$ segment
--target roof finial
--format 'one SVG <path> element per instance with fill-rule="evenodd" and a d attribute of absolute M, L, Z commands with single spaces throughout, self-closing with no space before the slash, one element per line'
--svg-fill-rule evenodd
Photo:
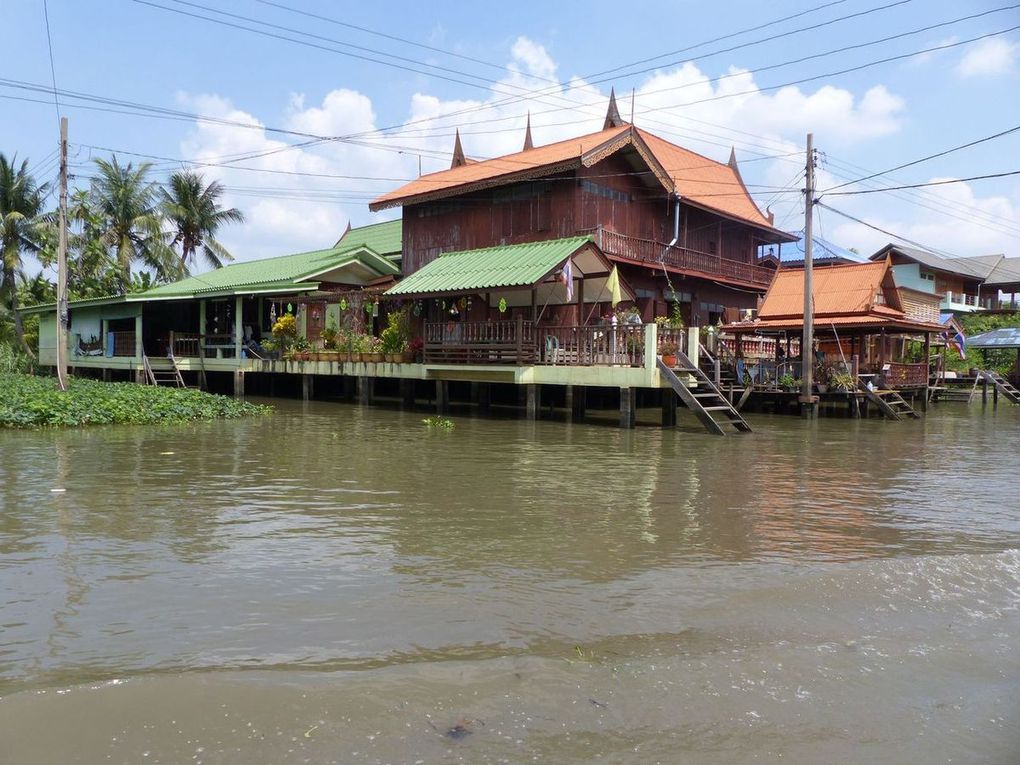
<path fill-rule="evenodd" d="M 615 89 L 611 87 L 611 94 L 603 130 L 617 127 L 621 127 L 626 124 L 620 115 L 615 96 Z"/>
<path fill-rule="evenodd" d="M 527 120 L 526 133 L 524 141 L 523 151 L 527 151 L 533 148 L 533 142 L 531 130 L 530 119 L 530 109 L 528 112 Z"/>
<path fill-rule="evenodd" d="M 343 234 L 341 238 L 342 238 L 351 232 L 352 228 L 351 221 L 349 220 Z"/>
<path fill-rule="evenodd" d="M 739 170 L 735 153 L 735 147 L 731 145 L 731 151 L 729 159 L 727 164 L 736 171 L 740 172 Z"/>
<path fill-rule="evenodd" d="M 467 161 L 462 146 L 458 128 L 456 131 L 454 151 L 451 165 L 451 169 L 461 166 L 466 165 Z"/>

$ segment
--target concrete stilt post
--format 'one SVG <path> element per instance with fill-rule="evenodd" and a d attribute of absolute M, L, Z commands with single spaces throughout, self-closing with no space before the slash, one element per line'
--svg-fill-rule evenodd
<path fill-rule="evenodd" d="M 477 401 L 478 407 L 480 412 L 486 413 L 490 410 L 491 402 L 491 383 L 478 383 Z"/>
<path fill-rule="evenodd" d="M 620 388 L 620 427 L 627 429 L 634 428 L 636 421 L 635 401 L 636 397 L 634 388 L 625 387 L 627 388 Z"/>
<path fill-rule="evenodd" d="M 526 390 L 526 415 L 528 420 L 538 420 L 541 404 L 541 395 L 540 386 L 536 384 L 530 384 L 525 386 Z"/>
<path fill-rule="evenodd" d="M 448 381 L 442 380 L 436 380 L 436 408 L 437 414 L 444 415 L 448 413 L 449 409 L 449 385 Z"/>
<path fill-rule="evenodd" d="M 314 375 L 304 374 L 302 376 L 302 399 L 305 401 L 311 401 L 314 397 Z"/>
<path fill-rule="evenodd" d="M 571 420 L 574 422 L 579 422 L 583 420 L 586 414 L 586 399 L 587 389 L 583 386 L 568 386 L 568 395 L 570 399 L 569 407 Z"/>
<path fill-rule="evenodd" d="M 402 406 L 405 408 L 413 408 L 415 404 L 415 400 L 414 379 L 405 378 L 400 380 L 400 391 Z"/>
<path fill-rule="evenodd" d="M 361 405 L 369 405 L 372 403 L 374 382 L 374 378 L 366 376 L 360 376 L 357 378 L 357 391 L 358 403 Z"/>
<path fill-rule="evenodd" d="M 677 423 L 677 395 L 670 389 L 665 388 L 660 390 L 661 395 L 662 427 L 675 427 Z"/>
<path fill-rule="evenodd" d="M 245 394 L 245 372 L 236 369 L 233 374 L 234 376 L 234 398 L 243 399 Z"/>

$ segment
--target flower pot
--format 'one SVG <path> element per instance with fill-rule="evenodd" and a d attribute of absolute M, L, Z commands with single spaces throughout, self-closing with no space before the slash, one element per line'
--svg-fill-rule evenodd
<path fill-rule="evenodd" d="M 678 364 L 678 358 L 676 355 L 666 354 L 662 354 L 662 360 L 665 365 L 670 368 L 675 368 Z"/>
<path fill-rule="evenodd" d="M 383 353 L 379 352 L 375 352 L 368 354 L 370 357 L 369 361 L 376 363 L 380 363 L 384 361 L 385 357 Z"/>
<path fill-rule="evenodd" d="M 405 351 L 396 355 L 396 363 L 409 363 L 411 360 L 411 354 Z"/>
<path fill-rule="evenodd" d="M 395 360 L 395 354 L 391 353 L 385 353 L 384 356 L 384 360 L 388 363 L 393 363 Z"/>

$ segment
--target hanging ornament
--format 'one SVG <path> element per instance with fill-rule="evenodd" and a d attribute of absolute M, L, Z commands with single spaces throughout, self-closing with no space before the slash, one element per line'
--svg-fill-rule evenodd
<path fill-rule="evenodd" d="M 290 302 L 287 305 L 287 313 L 293 313 L 294 311 L 293 306 Z"/>
<path fill-rule="evenodd" d="M 340 302 L 340 307 L 342 311 L 346 311 L 348 308 L 348 303 L 346 299 L 346 297 L 343 297 Z"/>
<path fill-rule="evenodd" d="M 422 313 L 422 305 L 420 301 L 416 301 L 412 307 L 412 312 L 415 317 L 420 317 Z"/>
<path fill-rule="evenodd" d="M 277 312 L 275 303 L 271 303 L 270 313 L 269 316 L 271 325 L 275 324 L 277 319 Z"/>
<path fill-rule="evenodd" d="M 505 298 L 500 298 L 498 305 L 498 310 L 499 308 L 500 313 L 505 313 L 507 310 L 507 302 Z"/>

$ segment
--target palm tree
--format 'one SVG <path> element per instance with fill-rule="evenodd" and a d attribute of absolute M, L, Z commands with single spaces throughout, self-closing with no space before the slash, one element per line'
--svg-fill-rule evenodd
<path fill-rule="evenodd" d="M 162 190 L 164 212 L 171 225 L 174 236 L 171 246 L 181 245 L 181 261 L 185 268 L 194 263 L 199 249 L 210 266 L 217 268 L 222 267 L 225 261 L 233 260 L 232 256 L 215 237 L 218 230 L 224 223 L 244 223 L 244 215 L 236 208 L 220 209 L 219 201 L 224 192 L 223 184 L 214 180 L 205 186 L 202 174 L 186 170 L 173 173 L 170 177 L 168 187 Z"/>
<path fill-rule="evenodd" d="M 2 278 L 0 282 L 0 294 L 6 295 L 13 318 L 15 340 L 28 354 L 33 355 L 25 342 L 22 321 L 18 310 L 18 290 L 17 275 L 22 266 L 22 253 L 36 251 L 40 248 L 32 230 L 39 215 L 47 192 L 47 184 L 38 185 L 28 171 L 28 161 L 24 160 L 19 168 L 15 168 L 16 156 L 10 161 L 0 152 L 0 255 L 2 259 Z"/>
<path fill-rule="evenodd" d="M 169 281 L 184 274 L 174 252 L 167 244 L 163 228 L 163 218 L 157 202 L 157 185 L 147 179 L 151 163 L 142 163 L 135 167 L 130 163 L 122 167 L 115 156 L 111 160 L 95 159 L 100 175 L 93 182 L 91 193 L 95 211 L 101 219 L 101 237 L 104 244 L 114 252 L 121 291 L 128 292 L 132 288 L 131 265 L 136 260 L 155 272 L 158 281 Z"/>

